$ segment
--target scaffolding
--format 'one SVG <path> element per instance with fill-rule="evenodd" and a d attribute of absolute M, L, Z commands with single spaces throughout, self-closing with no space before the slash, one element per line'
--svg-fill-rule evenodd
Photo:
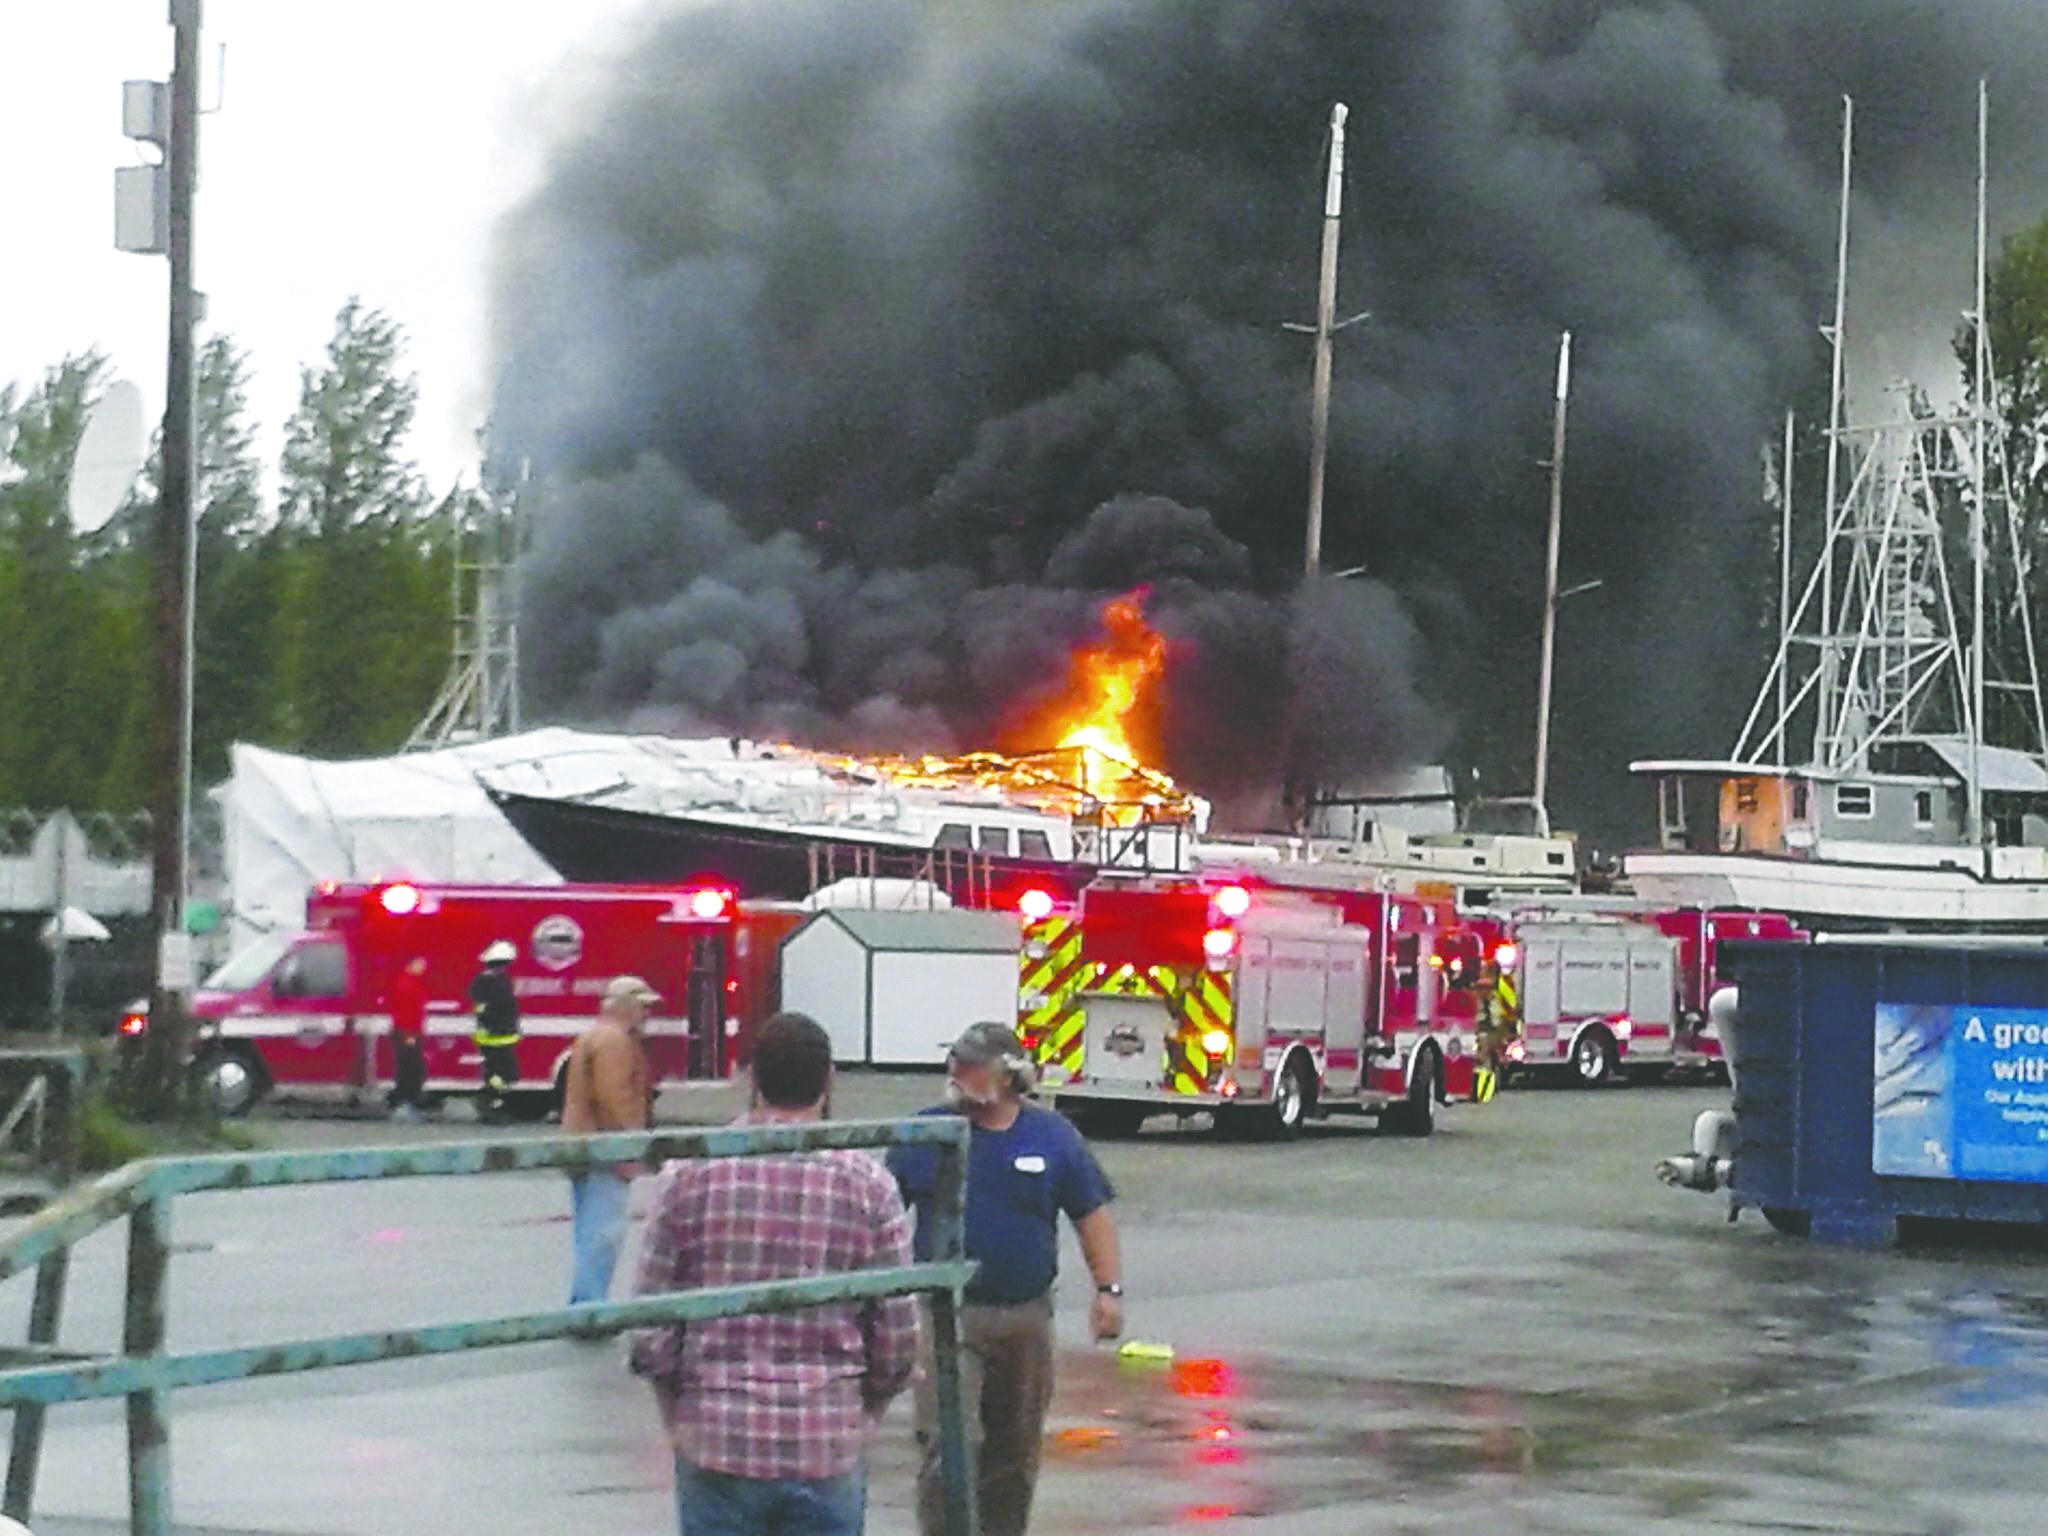
<path fill-rule="evenodd" d="M 519 543 L 519 498 L 516 492 L 497 495 L 481 491 L 469 497 L 466 513 L 457 519 L 456 544 L 451 568 L 453 631 L 449 672 L 429 709 L 406 742 L 405 751 L 429 750 L 514 734 L 520 730 L 517 559 Z"/>

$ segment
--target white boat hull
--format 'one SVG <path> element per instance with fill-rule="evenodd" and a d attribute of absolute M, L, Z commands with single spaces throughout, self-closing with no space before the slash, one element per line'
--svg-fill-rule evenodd
<path fill-rule="evenodd" d="M 1738 907 L 1783 912 L 1818 928 L 1959 930 L 2026 929 L 2048 932 L 2048 879 L 1987 879 L 1953 867 L 1796 859 L 1769 855 L 1648 852 L 1627 855 L 1624 875 L 1637 895 L 1658 906 Z"/>

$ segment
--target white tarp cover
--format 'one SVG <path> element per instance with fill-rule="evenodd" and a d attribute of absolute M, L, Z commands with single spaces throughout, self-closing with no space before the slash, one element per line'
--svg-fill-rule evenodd
<path fill-rule="evenodd" d="M 319 881 L 397 878 L 468 883 L 553 884 L 561 879 L 497 812 L 481 781 L 507 791 L 671 811 L 697 806 L 783 809 L 793 787 L 815 799 L 829 777 L 816 764 L 771 747 L 727 738 L 687 739 L 602 734 L 552 727 L 493 740 L 372 760 L 325 762 L 240 743 L 233 748 L 231 780 L 220 791 L 235 942 L 302 924 L 306 892 Z"/>
<path fill-rule="evenodd" d="M 391 877 L 483 883 L 558 883 L 559 878 L 496 811 L 473 773 L 519 742 L 530 756 L 537 738 L 571 733 L 539 732 L 515 738 L 377 760 L 324 762 L 244 744 L 233 747 L 231 779 L 218 793 L 224 828 L 227 882 L 238 944 L 262 933 L 295 928 L 304 922 L 306 892 L 321 880 L 370 880 Z"/>

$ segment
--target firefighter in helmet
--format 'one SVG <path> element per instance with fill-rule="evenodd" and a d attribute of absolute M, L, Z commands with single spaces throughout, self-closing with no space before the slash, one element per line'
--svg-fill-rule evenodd
<path fill-rule="evenodd" d="M 483 967 L 470 983 L 469 996 L 475 1008 L 474 1040 L 481 1054 L 481 1086 L 478 1103 L 479 1120 L 498 1123 L 508 1117 L 507 1091 L 519 1081 L 516 1047 L 520 1037 L 519 1007 L 509 972 L 517 953 L 514 944 L 501 938 L 486 946 L 480 957 Z"/>

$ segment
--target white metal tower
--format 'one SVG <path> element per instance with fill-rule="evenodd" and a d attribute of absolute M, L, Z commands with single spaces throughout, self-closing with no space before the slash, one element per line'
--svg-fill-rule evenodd
<path fill-rule="evenodd" d="M 517 493 L 479 492 L 468 499 L 467 511 L 458 517 L 452 576 L 454 627 L 450 669 L 431 707 L 407 740 L 406 751 L 429 749 L 516 733 L 520 727 L 518 613 L 516 574 L 519 499 Z"/>

